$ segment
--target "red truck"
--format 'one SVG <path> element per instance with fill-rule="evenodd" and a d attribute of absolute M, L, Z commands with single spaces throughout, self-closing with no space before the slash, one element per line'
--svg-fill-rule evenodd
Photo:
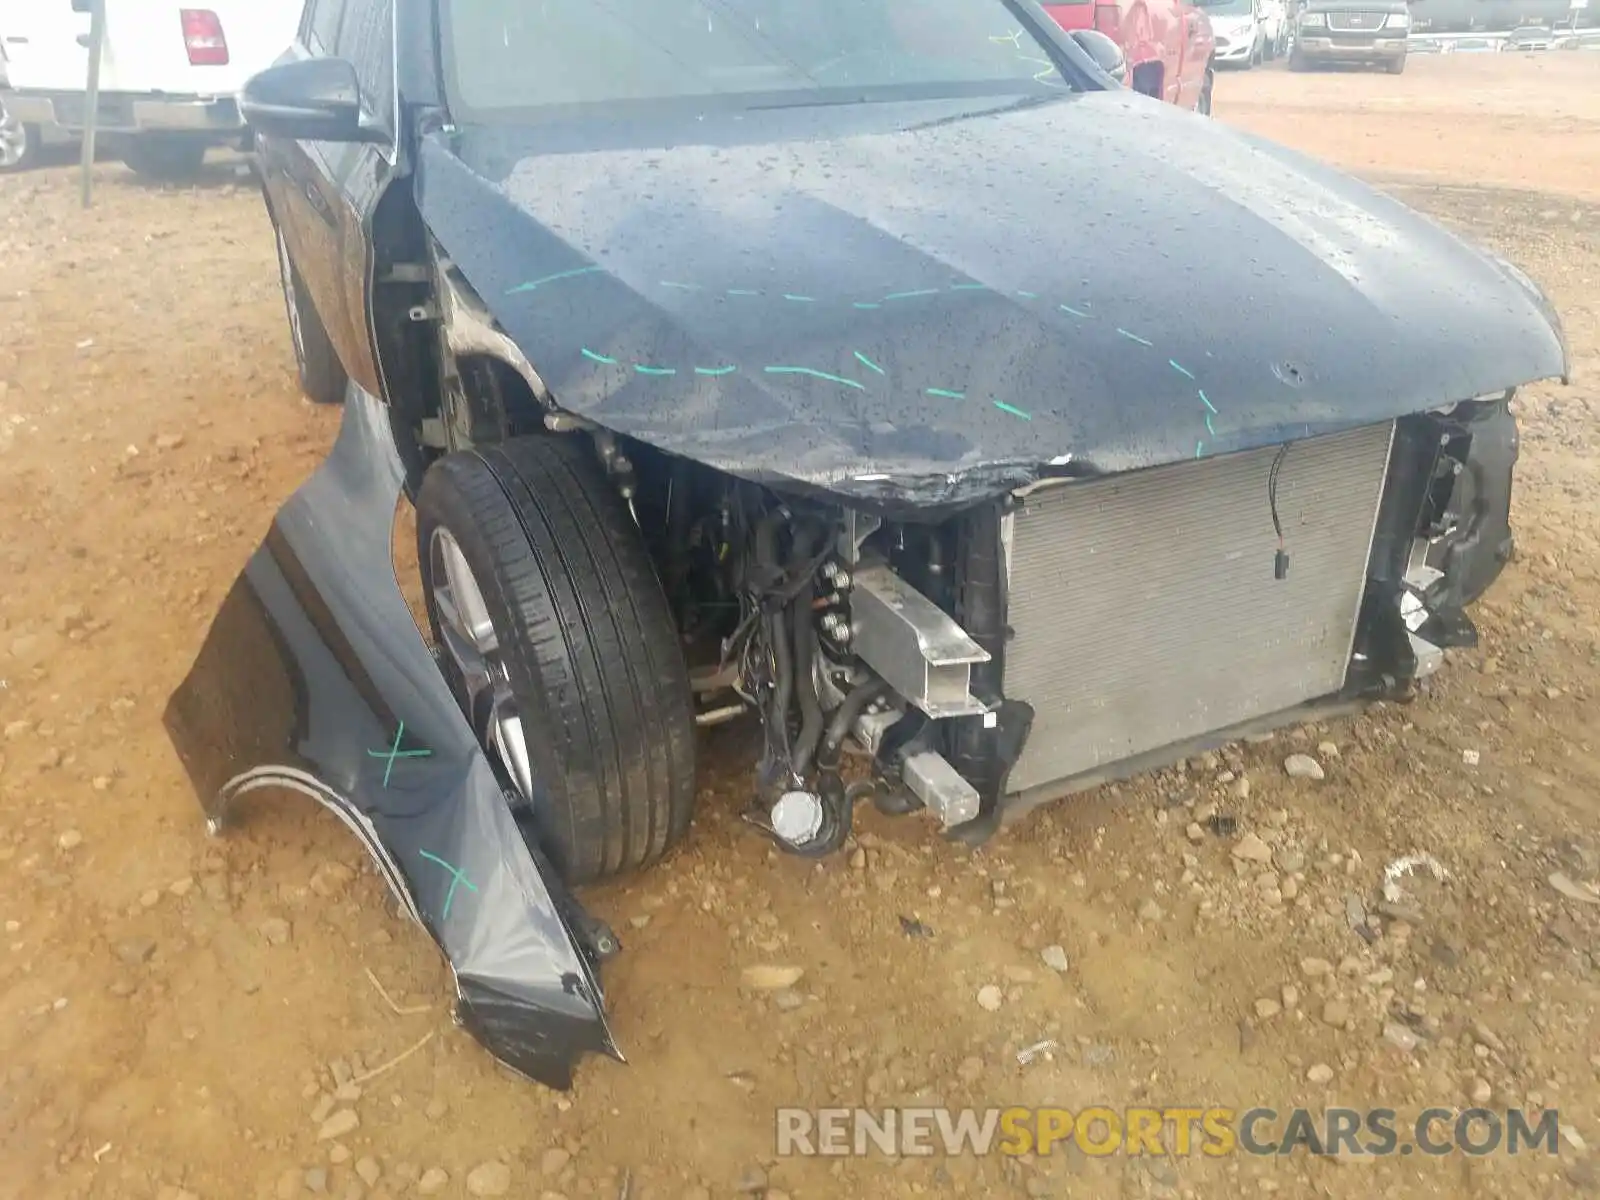
<path fill-rule="evenodd" d="M 1108 36 L 1121 47 L 1128 67 L 1127 84 L 1133 90 L 1206 114 L 1210 114 L 1214 76 L 1212 31 L 1206 15 L 1186 0 L 1042 0 L 1042 6 L 1064 31 L 1095 30 Z"/>

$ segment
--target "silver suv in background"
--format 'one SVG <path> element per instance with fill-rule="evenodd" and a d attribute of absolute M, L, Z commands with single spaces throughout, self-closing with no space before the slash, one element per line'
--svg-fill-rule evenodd
<path fill-rule="evenodd" d="M 1307 0 L 1298 14 L 1289 69 L 1299 71 L 1330 64 L 1347 64 L 1384 67 L 1391 75 L 1404 72 L 1411 21 L 1406 0 Z"/>

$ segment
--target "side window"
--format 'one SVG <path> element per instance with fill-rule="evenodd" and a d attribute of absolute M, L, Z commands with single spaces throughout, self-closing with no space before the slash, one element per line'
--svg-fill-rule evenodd
<path fill-rule="evenodd" d="M 337 43 L 340 23 L 346 7 L 346 0 L 307 0 L 307 8 L 304 15 L 305 41 L 309 49 L 320 56 L 332 54 Z"/>
<path fill-rule="evenodd" d="M 348 0 L 343 24 L 336 45 L 336 53 L 355 66 L 361 90 L 363 107 L 386 128 L 395 130 L 394 95 L 394 0 Z"/>

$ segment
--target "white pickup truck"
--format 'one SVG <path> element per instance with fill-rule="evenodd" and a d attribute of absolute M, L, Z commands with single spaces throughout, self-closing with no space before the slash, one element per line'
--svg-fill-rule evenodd
<path fill-rule="evenodd" d="M 166 0 L 103 0 L 105 17 L 96 123 L 107 145 L 138 173 L 165 178 L 181 177 L 197 170 L 209 146 L 241 142 L 247 135 L 234 98 L 247 77 L 271 64 L 293 44 L 304 0 L 197 0 L 207 7 L 188 7 Z M 6 63 L 6 85 L 0 89 L 0 105 L 10 122 L 27 128 L 81 131 L 86 125 L 91 0 L 0 0 L 0 43 Z"/>

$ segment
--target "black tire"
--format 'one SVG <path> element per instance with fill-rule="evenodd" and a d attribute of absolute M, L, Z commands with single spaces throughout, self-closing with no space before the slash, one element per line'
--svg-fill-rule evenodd
<path fill-rule="evenodd" d="M 165 134 L 139 134 L 128 138 L 121 151 L 122 161 L 136 174 L 155 181 L 179 182 L 193 179 L 200 171 L 208 146 L 205 141 L 190 136 Z"/>
<path fill-rule="evenodd" d="M 454 539 L 481 589 L 521 722 L 533 775 L 543 789 L 533 812 L 549 856 L 570 884 L 592 882 L 646 866 L 662 857 L 688 831 L 695 797 L 695 732 L 689 679 L 672 614 L 636 525 L 584 439 L 543 434 L 445 456 L 429 467 L 417 499 L 419 554 L 428 614 L 436 644 L 441 640 L 431 554 L 435 531 L 443 527 Z M 464 692 L 447 653 L 441 656 L 459 698 Z"/>
<path fill-rule="evenodd" d="M 1386 68 L 1387 72 L 1392 75 L 1401 75 L 1404 71 L 1406 62 L 1406 58 L 1403 56 L 1387 63 Z"/>
<path fill-rule="evenodd" d="M 325 405 L 341 405 L 345 397 L 348 377 L 307 289 L 288 252 L 287 244 L 280 230 L 274 224 L 274 231 L 287 317 L 301 390 L 312 402 Z"/>
<path fill-rule="evenodd" d="M 1214 94 L 1215 70 L 1213 66 L 1208 65 L 1205 72 L 1201 93 L 1197 101 L 1196 110 L 1200 115 L 1208 116 L 1212 115 Z"/>
<path fill-rule="evenodd" d="M 1301 73 L 1311 69 L 1309 62 L 1296 50 L 1291 50 L 1288 61 L 1288 69 L 1292 72 Z"/>

